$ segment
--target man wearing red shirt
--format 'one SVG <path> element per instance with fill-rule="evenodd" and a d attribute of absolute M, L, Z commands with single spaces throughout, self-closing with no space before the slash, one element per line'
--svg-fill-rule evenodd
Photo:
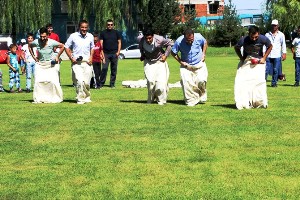
<path fill-rule="evenodd" d="M 90 86 L 93 87 L 93 85 L 96 89 L 100 89 L 100 81 L 101 67 L 101 63 L 104 59 L 103 50 L 102 46 L 99 40 L 98 34 L 96 33 L 94 33 L 94 51 L 92 59 L 93 68 L 94 74 L 93 72 L 93 77 L 91 80 Z"/>
<path fill-rule="evenodd" d="M 55 40 L 58 42 L 60 42 L 59 36 L 55 33 L 53 32 L 53 28 L 52 24 L 47 24 L 46 27 L 48 31 L 48 38 Z"/>

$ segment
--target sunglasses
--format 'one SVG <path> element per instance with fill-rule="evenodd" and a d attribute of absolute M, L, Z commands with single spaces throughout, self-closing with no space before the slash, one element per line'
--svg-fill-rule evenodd
<path fill-rule="evenodd" d="M 107 26 L 113 26 L 113 24 L 107 24 Z"/>

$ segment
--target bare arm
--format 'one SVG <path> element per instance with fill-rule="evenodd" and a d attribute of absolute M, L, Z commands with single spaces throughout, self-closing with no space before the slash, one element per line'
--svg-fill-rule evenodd
<path fill-rule="evenodd" d="M 204 44 L 202 52 L 203 52 L 202 57 L 202 59 L 200 60 L 205 61 L 206 52 L 208 47 L 207 40 Z"/>
<path fill-rule="evenodd" d="M 15 72 L 16 72 L 16 70 L 10 63 L 10 57 L 8 54 L 6 61 L 7 64 L 9 68 Z"/>
<path fill-rule="evenodd" d="M 266 59 L 270 53 L 272 49 L 273 46 L 271 44 L 267 49 L 264 56 L 261 58 L 260 63 L 263 64 L 265 63 Z"/>
<path fill-rule="evenodd" d="M 56 61 L 59 62 L 59 59 L 65 48 L 64 45 L 65 44 L 59 43 L 58 47 L 60 50 L 58 53 L 57 58 L 56 56 Z"/>
<path fill-rule="evenodd" d="M 67 55 L 71 61 L 73 63 L 77 63 L 76 59 L 72 56 L 72 52 L 71 49 L 66 47 L 65 50 Z"/>
<path fill-rule="evenodd" d="M 103 40 L 100 40 L 101 48 L 102 46 L 100 54 L 100 55 L 104 56 L 102 58 L 102 63 L 106 64 L 105 63 L 105 57 L 103 49 Z"/>
<path fill-rule="evenodd" d="M 121 49 L 121 39 L 119 39 L 118 42 L 118 50 L 116 54 L 118 56 L 119 56 Z"/>
<path fill-rule="evenodd" d="M 241 53 L 241 47 L 239 46 L 234 46 L 235 51 L 241 61 L 244 61 L 243 57 Z"/>

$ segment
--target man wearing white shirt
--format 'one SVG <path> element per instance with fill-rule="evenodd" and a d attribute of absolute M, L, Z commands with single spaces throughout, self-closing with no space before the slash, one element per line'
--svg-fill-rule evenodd
<path fill-rule="evenodd" d="M 70 36 L 65 44 L 65 48 L 66 52 L 72 63 L 72 74 L 73 82 L 76 86 L 77 100 L 77 104 L 83 104 L 91 102 L 90 95 L 91 97 L 90 88 L 90 81 L 92 77 L 92 73 L 93 69 L 92 64 L 92 59 L 94 51 L 94 38 L 92 34 L 88 32 L 88 28 L 89 24 L 86 20 L 82 20 L 79 24 L 79 31 L 72 34 Z"/>
<path fill-rule="evenodd" d="M 273 71 L 272 76 L 272 81 L 271 86 L 273 87 L 277 87 L 278 76 L 282 75 L 282 66 L 281 61 L 284 61 L 286 58 L 286 47 L 285 36 L 282 32 L 278 30 L 279 25 L 278 20 L 272 20 L 272 30 L 264 35 L 272 42 L 273 47 L 266 61 L 266 81 L 267 79 L 268 73 L 269 71 Z"/>

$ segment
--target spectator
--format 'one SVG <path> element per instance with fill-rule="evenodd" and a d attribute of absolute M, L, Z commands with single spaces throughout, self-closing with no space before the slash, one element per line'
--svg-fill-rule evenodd
<path fill-rule="evenodd" d="M 294 86 L 297 87 L 299 87 L 300 73 L 300 26 L 298 26 L 298 30 L 297 31 L 298 35 L 297 36 L 292 42 L 292 47 L 291 49 L 293 54 L 293 58 L 295 61 L 295 82 Z"/>
<path fill-rule="evenodd" d="M 9 80 L 10 78 L 9 85 L 10 93 L 14 93 L 15 92 L 13 89 L 14 85 L 16 86 L 17 90 L 18 93 L 22 92 L 22 90 L 20 84 L 19 67 L 17 51 L 17 45 L 13 44 L 11 44 L 9 48 L 10 50 L 10 52 L 7 57 L 7 64 L 9 68 Z"/>
<path fill-rule="evenodd" d="M 77 100 L 77 104 L 83 104 L 91 102 L 90 83 L 92 76 L 92 58 L 94 50 L 94 39 L 92 34 L 88 33 L 89 23 L 85 20 L 81 20 L 79 24 L 79 32 L 72 33 L 65 44 L 66 48 L 66 52 L 72 63 L 72 75 L 73 83 L 75 83 L 76 88 Z M 71 47 L 72 49 L 74 51 L 71 51 Z"/>
<path fill-rule="evenodd" d="M 26 92 L 29 93 L 31 92 L 31 80 L 34 75 L 35 67 L 35 61 L 31 54 L 30 55 L 29 46 L 33 41 L 34 40 L 33 35 L 32 33 L 28 33 L 27 36 L 27 38 L 28 44 L 25 44 L 22 48 L 23 53 L 24 51 L 24 56 L 22 56 L 25 63 L 26 63 L 25 68 L 26 66 Z M 33 49 L 34 56 L 37 57 L 37 49 L 35 46 Z"/>
<path fill-rule="evenodd" d="M 97 33 L 94 33 L 94 45 L 93 62 L 92 60 L 93 68 L 93 76 L 91 80 L 90 86 L 95 88 L 98 89 L 100 88 L 100 82 L 101 66 L 101 62 L 104 60 L 103 49 L 99 40 L 99 38 Z"/>
<path fill-rule="evenodd" d="M 109 63 L 111 68 L 110 82 L 110 86 L 111 88 L 115 88 L 115 84 L 117 73 L 118 61 L 118 57 L 120 53 L 121 47 L 121 37 L 118 31 L 114 30 L 114 25 L 113 20 L 109 19 L 108 21 L 107 19 L 107 29 L 100 33 L 100 42 L 103 48 L 104 56 L 105 56 L 105 60 L 103 63 L 103 67 L 101 72 L 100 81 L 100 89 L 105 83 L 108 69 Z"/>
<path fill-rule="evenodd" d="M 147 79 L 148 97 L 147 103 L 151 103 L 155 101 L 160 105 L 164 105 L 167 100 L 168 90 L 169 68 L 166 60 L 171 50 L 171 45 L 170 40 L 166 39 L 161 36 L 154 34 L 152 30 L 146 30 L 139 43 L 140 53 L 141 51 L 141 56 L 140 60 L 144 62 L 144 70 L 145 78 Z M 163 49 L 166 48 L 166 51 Z"/>
<path fill-rule="evenodd" d="M 266 37 L 271 41 L 272 45 L 273 46 L 271 51 L 266 60 L 266 71 L 265 76 L 266 80 L 269 73 L 272 71 L 272 81 L 271 86 L 273 87 L 277 87 L 277 84 L 278 78 L 282 80 L 286 80 L 285 76 L 282 72 L 282 63 L 286 58 L 286 48 L 285 35 L 278 29 L 279 27 L 278 20 L 272 20 L 272 24 L 271 22 L 272 27 L 271 31 L 265 34 Z"/>
<path fill-rule="evenodd" d="M 57 35 L 54 31 L 53 33 L 53 25 L 50 23 L 46 25 L 46 26 L 48 33 L 48 38 L 51 39 L 56 40 L 54 41 L 60 42 L 60 37 L 59 39 L 58 33 Z"/>
<path fill-rule="evenodd" d="M 265 36 L 260 34 L 258 26 L 251 26 L 248 32 L 248 36 L 241 38 L 235 46 L 235 51 L 238 56 L 240 60 L 237 71 L 235 79 L 234 92 L 235 100 L 237 109 L 241 110 L 242 109 L 258 108 L 260 107 L 267 108 L 268 104 L 266 88 L 265 72 L 266 66 L 265 62 L 267 57 L 272 49 L 272 45 L 270 40 Z M 266 46 L 266 51 L 263 56 L 263 47 Z M 243 46 L 243 55 L 240 50 Z"/>
<path fill-rule="evenodd" d="M 206 102 L 207 98 L 207 94 L 206 85 L 207 81 L 208 73 L 205 61 L 205 56 L 208 45 L 206 40 L 200 33 L 196 33 L 191 29 L 187 29 L 184 34 L 178 38 L 175 42 L 171 53 L 174 58 L 180 63 L 180 67 L 181 83 L 183 91 L 185 103 L 189 106 L 194 106 L 200 102 L 202 103 Z M 181 57 L 177 54 L 181 51 Z"/>

